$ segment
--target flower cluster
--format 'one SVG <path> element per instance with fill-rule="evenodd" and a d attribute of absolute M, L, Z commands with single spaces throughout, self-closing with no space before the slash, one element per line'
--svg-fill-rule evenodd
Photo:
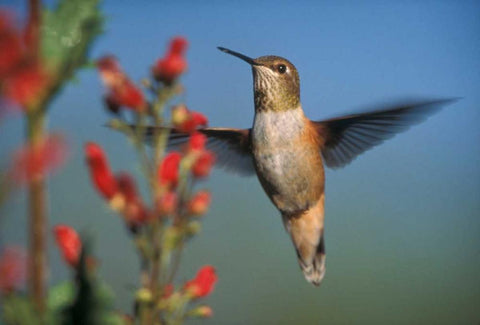
<path fill-rule="evenodd" d="M 169 121 L 164 118 L 165 106 L 183 90 L 177 81 L 187 66 L 184 56 L 188 41 L 181 37 L 176 37 L 171 42 L 166 55 L 156 61 L 151 70 L 151 78 L 141 83 L 149 91 L 144 94 L 123 71 L 114 56 L 106 56 L 95 62 L 101 78 L 107 90 L 105 101 L 108 109 L 117 114 L 109 125 L 127 134 L 141 158 L 141 167 L 149 186 L 150 200 L 144 200 L 132 175 L 126 172 L 113 173 L 104 150 L 96 143 L 90 142 L 85 145 L 85 155 L 92 183 L 100 195 L 112 209 L 120 214 L 131 234 L 141 259 L 140 287 L 136 296 L 136 308 L 139 314 L 135 316 L 142 324 L 155 315 L 159 315 L 169 323 L 177 323 L 186 317 L 208 317 L 212 315 L 211 308 L 202 304 L 188 310 L 186 306 L 211 293 L 217 278 L 214 268 L 210 266 L 201 267 L 195 278 L 176 288 L 173 284 L 181 253 L 186 242 L 200 230 L 199 217 L 207 212 L 212 198 L 207 190 L 193 190 L 194 185 L 208 176 L 215 161 L 215 155 L 207 149 L 207 138 L 201 131 L 209 122 L 203 114 L 189 109 L 183 104 L 172 105 Z M 168 140 L 171 136 L 182 144 L 174 151 L 167 152 Z M 122 107 L 130 109 L 134 123 L 129 122 L 123 114 L 119 114 Z M 146 149 L 148 142 L 151 152 Z"/>

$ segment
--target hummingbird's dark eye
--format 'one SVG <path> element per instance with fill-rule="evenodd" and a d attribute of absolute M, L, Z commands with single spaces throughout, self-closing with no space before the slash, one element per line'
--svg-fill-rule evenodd
<path fill-rule="evenodd" d="M 281 74 L 285 73 L 287 69 L 287 67 L 283 64 L 279 64 L 277 67 L 278 72 Z"/>

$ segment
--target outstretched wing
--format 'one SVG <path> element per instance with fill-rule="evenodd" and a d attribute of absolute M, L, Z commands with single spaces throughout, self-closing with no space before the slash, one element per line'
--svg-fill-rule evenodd
<path fill-rule="evenodd" d="M 237 174 L 244 176 L 250 176 L 255 174 L 255 172 L 251 150 L 250 129 L 216 128 L 204 128 L 196 130 L 206 135 L 208 139 L 207 144 L 207 149 L 213 151 L 216 156 L 216 166 L 220 167 Z M 188 142 L 189 134 L 176 131 L 172 129 L 170 134 L 168 146 L 171 148 L 179 147 Z M 147 137 L 154 131 L 151 127 L 147 131 Z"/>
<path fill-rule="evenodd" d="M 378 109 L 370 112 L 355 114 L 327 120 L 313 122 L 318 132 L 321 139 L 323 139 L 321 150 L 322 155 L 327 166 L 333 168 L 339 168 L 344 166 L 349 163 L 359 155 L 365 151 L 375 146 L 392 137 L 396 134 L 404 131 L 413 125 L 422 122 L 430 115 L 438 111 L 443 106 L 455 101 L 457 99 L 444 99 L 442 100 L 418 101 L 408 102 Z"/>

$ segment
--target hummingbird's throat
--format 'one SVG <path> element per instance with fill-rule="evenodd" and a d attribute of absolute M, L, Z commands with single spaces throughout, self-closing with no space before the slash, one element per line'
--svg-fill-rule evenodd
<path fill-rule="evenodd" d="M 256 66 L 252 68 L 254 83 L 254 98 L 255 108 L 257 112 L 262 111 L 284 111 L 294 109 L 298 107 L 300 103 L 299 98 L 298 89 L 293 89 L 280 78 L 270 69 L 266 67 Z"/>

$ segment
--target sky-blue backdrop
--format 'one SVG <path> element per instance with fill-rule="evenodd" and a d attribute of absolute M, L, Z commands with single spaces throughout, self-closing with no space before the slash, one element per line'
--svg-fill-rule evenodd
<path fill-rule="evenodd" d="M 213 126 L 250 127 L 253 116 L 252 81 L 250 69 L 245 63 L 216 50 L 216 46 L 224 46 L 254 57 L 271 54 L 285 57 L 295 64 L 301 76 L 302 103 L 308 117 L 315 119 L 331 117 L 390 100 L 417 97 L 424 98 L 463 97 L 426 122 L 366 153 L 342 170 L 327 172 L 326 217 L 327 275 L 322 287 L 314 288 L 305 282 L 297 264 L 294 252 L 276 211 L 263 193 L 256 179 L 237 178 L 218 170 L 205 185 L 212 190 L 214 199 L 211 212 L 205 220 L 203 234 L 187 249 L 180 279 L 189 278 L 200 265 L 212 264 L 217 267 L 220 280 L 209 302 L 216 313 L 213 324 L 316 324 L 322 321 L 327 324 L 472 324 L 480 322 L 480 128 L 480 3 L 476 1 L 379 1 L 279 2 L 257 1 L 232 2 L 168 1 L 106 1 L 102 6 L 107 19 L 105 33 L 93 47 L 92 57 L 114 53 L 131 77 L 137 81 L 146 75 L 154 60 L 164 53 L 167 41 L 174 35 L 184 35 L 191 43 L 188 51 L 189 73 L 182 79 L 187 90 L 184 100 L 191 108 L 205 113 Z M 120 220 L 110 213 L 90 186 L 81 151 L 84 141 L 95 140 L 106 148 L 115 169 L 127 169 L 140 176 L 133 152 L 122 136 L 102 127 L 108 117 L 102 108 L 101 98 L 103 90 L 94 70 L 79 73 L 78 83 L 69 86 L 55 102 L 50 119 L 51 129 L 65 131 L 71 145 L 71 158 L 68 165 L 50 181 L 52 223 L 65 222 L 94 233 L 103 273 L 120 298 L 118 306 L 128 310 L 136 279 L 137 261 Z M 20 195 L 3 208 L 2 242 L 24 240 L 24 197 Z M 22 123 L 14 118 L 1 125 L 0 140 L 3 155 L 20 142 Z M 68 271 L 61 265 L 57 251 L 51 249 L 53 283 L 68 276 Z M 15 0 L 5 2 L 22 9 Z"/>

